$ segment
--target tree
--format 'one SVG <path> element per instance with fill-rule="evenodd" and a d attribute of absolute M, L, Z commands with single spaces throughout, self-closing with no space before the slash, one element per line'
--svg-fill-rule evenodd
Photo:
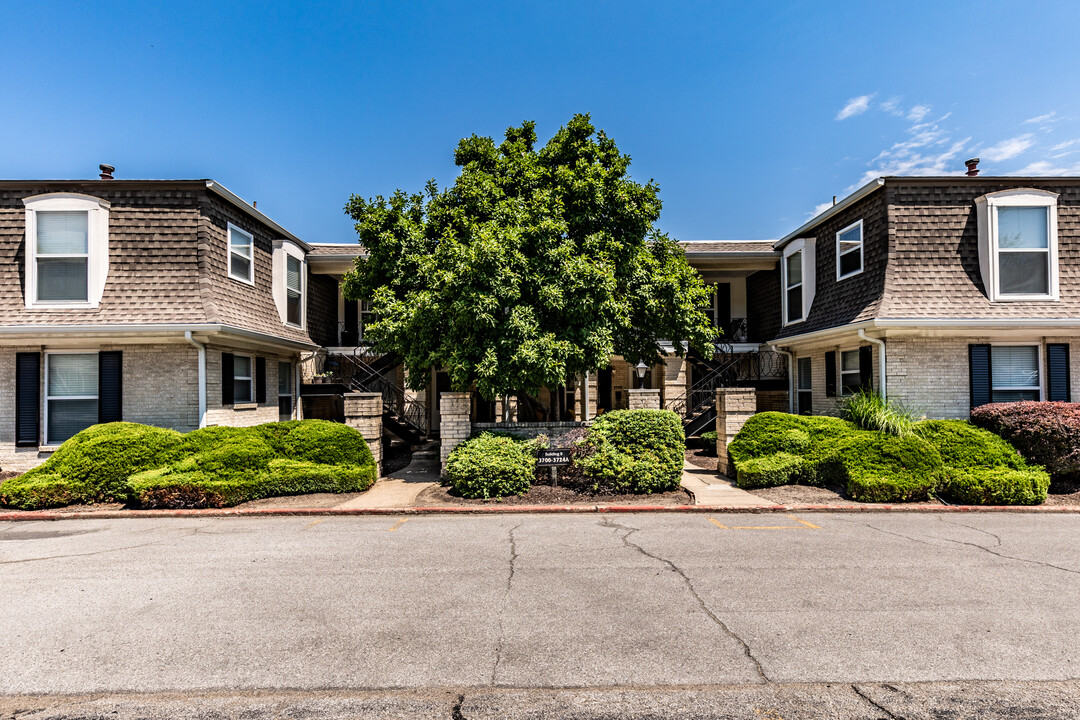
<path fill-rule="evenodd" d="M 433 366 L 447 370 L 453 390 L 475 389 L 486 399 L 564 385 L 568 378 L 607 366 L 612 355 L 622 355 L 631 363 L 661 361 L 660 339 L 673 340 L 676 353 L 684 353 L 683 340 L 700 349 L 708 348 L 716 331 L 697 306 L 708 302 L 708 291 L 676 242 L 654 228 L 661 206 L 656 183 L 635 183 L 627 173 L 631 161 L 602 130 L 596 131 L 587 115 L 577 115 L 538 151 L 533 121 L 509 129 L 498 147 L 492 138 L 474 135 L 459 142 L 454 158 L 461 171 L 451 188 L 440 189 L 430 180 L 423 193 L 407 194 L 399 189 L 389 199 L 352 196 L 345 207 L 367 252 L 342 279 L 346 299 L 371 298 L 375 319 L 364 331 L 377 347 L 400 355 L 413 389 L 426 388 Z"/>

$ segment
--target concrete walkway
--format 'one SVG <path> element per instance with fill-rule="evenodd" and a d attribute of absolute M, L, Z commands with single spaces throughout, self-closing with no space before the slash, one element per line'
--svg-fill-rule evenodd
<path fill-rule="evenodd" d="M 684 460 L 684 466 L 681 484 L 683 488 L 693 494 L 695 505 L 713 505 L 729 507 L 770 507 L 776 504 L 734 486 L 731 480 L 715 471 L 698 467 Z"/>
<path fill-rule="evenodd" d="M 440 478 L 439 455 L 439 444 L 430 442 L 415 452 L 409 465 L 388 477 L 379 479 L 368 491 L 335 507 L 343 509 L 390 508 L 404 508 L 412 506 L 417 496 L 427 488 L 438 484 Z"/>

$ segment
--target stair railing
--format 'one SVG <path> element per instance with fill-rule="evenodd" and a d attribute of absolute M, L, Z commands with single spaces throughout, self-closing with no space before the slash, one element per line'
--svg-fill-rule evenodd
<path fill-rule="evenodd" d="M 409 397 L 402 388 L 391 382 L 362 359 L 361 355 L 337 355 L 340 363 L 339 372 L 341 382 L 357 392 L 376 392 L 381 393 L 384 411 L 392 415 L 421 435 L 427 435 L 428 431 L 427 409 L 425 405 Z"/>

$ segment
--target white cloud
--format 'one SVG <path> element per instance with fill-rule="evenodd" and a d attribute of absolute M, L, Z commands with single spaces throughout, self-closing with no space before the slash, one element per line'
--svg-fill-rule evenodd
<path fill-rule="evenodd" d="M 834 205 L 834 201 L 828 201 L 823 203 L 816 205 L 814 209 L 807 215 L 807 219 L 813 218 L 830 208 Z"/>
<path fill-rule="evenodd" d="M 1049 151 L 1051 158 L 1059 158 L 1080 151 L 1080 148 L 1074 147 L 1080 144 L 1080 139 L 1074 139 L 1059 143 L 1051 147 Z"/>
<path fill-rule="evenodd" d="M 1033 146 L 1035 143 L 1031 134 L 1026 134 L 1004 140 L 993 146 L 984 149 L 979 152 L 980 157 L 985 160 L 992 162 L 999 162 L 1017 157 Z"/>
<path fill-rule="evenodd" d="M 876 93 L 872 94 L 860 96 L 849 99 L 845 105 L 834 118 L 839 121 L 864 113 L 869 108 L 869 104 Z"/>
<path fill-rule="evenodd" d="M 1080 163 L 1072 165 L 1055 165 L 1048 161 L 1035 161 L 1016 171 L 1008 173 L 1008 175 L 1023 176 L 1073 176 L 1080 175 Z"/>
<path fill-rule="evenodd" d="M 900 107 L 900 102 L 901 98 L 897 97 L 893 97 L 883 102 L 880 105 L 881 110 L 893 115 L 902 117 L 904 115 L 903 111 Z"/>
<path fill-rule="evenodd" d="M 912 107 L 908 112 L 907 119 L 913 122 L 918 123 L 922 121 L 931 111 L 930 106 L 919 104 Z"/>
<path fill-rule="evenodd" d="M 877 177 L 896 175 L 908 175 L 919 176 L 956 174 L 961 172 L 960 163 L 955 160 L 969 144 L 970 136 L 959 140 L 953 140 L 951 133 L 936 122 L 924 122 L 908 127 L 909 139 L 897 143 L 879 153 L 869 164 L 871 169 L 864 173 L 858 185 L 864 184 Z"/>
<path fill-rule="evenodd" d="M 1062 119 L 1058 117 L 1056 111 L 1052 111 L 1049 113 L 1030 118 L 1024 121 L 1023 124 L 1042 124 L 1056 122 Z"/>

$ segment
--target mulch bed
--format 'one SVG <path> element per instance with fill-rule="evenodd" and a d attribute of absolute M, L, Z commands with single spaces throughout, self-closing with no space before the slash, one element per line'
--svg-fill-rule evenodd
<path fill-rule="evenodd" d="M 412 459 L 413 449 L 411 445 L 395 443 L 396 444 L 384 444 L 383 448 L 382 469 L 382 475 L 385 477 L 403 469 L 409 465 Z"/>
<path fill-rule="evenodd" d="M 533 485 L 524 495 L 493 499 L 468 499 L 460 496 L 450 487 L 436 486 L 423 490 L 413 505 L 420 507 L 450 505 L 593 505 L 601 504 L 622 505 L 655 505 L 672 506 L 692 504 L 692 495 L 681 489 L 671 492 L 641 495 L 635 494 L 595 494 L 577 491 L 566 487 L 553 487 L 549 485 Z"/>
<path fill-rule="evenodd" d="M 718 458 L 714 449 L 710 448 L 692 448 L 688 447 L 685 452 L 685 458 L 687 462 L 697 467 L 710 470 L 717 470 L 718 464 Z"/>
<path fill-rule="evenodd" d="M 1069 481 L 1061 481 L 1051 484 L 1045 505 L 1061 505 L 1080 506 L 1080 479 Z"/>

